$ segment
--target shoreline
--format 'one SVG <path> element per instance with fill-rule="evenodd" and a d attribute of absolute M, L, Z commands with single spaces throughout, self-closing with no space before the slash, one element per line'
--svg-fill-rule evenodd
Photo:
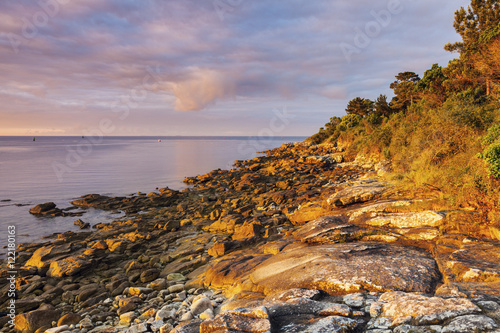
<path fill-rule="evenodd" d="M 257 333 L 259 324 L 278 331 L 284 327 L 288 318 L 297 332 L 309 325 L 332 325 L 332 315 L 347 333 L 383 329 L 382 321 L 392 317 L 392 328 L 412 324 L 431 325 L 424 321 L 400 321 L 395 314 L 380 312 L 372 314 L 370 307 L 396 301 L 392 292 L 411 301 L 411 292 L 467 302 L 467 311 L 458 311 L 454 302 L 442 309 L 455 314 L 431 323 L 445 329 L 463 316 L 474 315 L 487 327 L 499 324 L 500 310 L 500 268 L 500 248 L 498 241 L 472 238 L 447 230 L 451 220 L 464 217 L 456 212 L 411 211 L 415 200 L 435 198 L 437 194 L 431 190 L 410 197 L 385 181 L 382 175 L 388 171 L 388 164 L 350 158 L 336 145 L 315 145 L 296 143 L 265 151 L 266 155 L 245 161 L 238 161 L 232 170 L 214 170 L 206 174 L 186 178 L 185 183 L 192 186 L 180 191 L 163 188 L 151 193 L 129 197 L 84 196 L 72 202 L 75 207 L 91 207 L 108 211 L 124 211 L 128 218 L 97 225 L 96 230 L 60 233 L 55 240 L 42 244 L 18 244 L 18 277 L 17 322 L 31 322 L 24 329 L 31 333 L 40 328 L 62 327 L 59 332 L 173 332 L 211 332 L 233 323 L 249 325 Z M 471 301 L 478 296 L 496 310 L 489 310 Z M 278 311 L 300 311 L 295 321 Z M 1 332 L 8 331 L 6 316 L 0 318 Z M 266 314 L 256 314 L 257 308 L 266 308 Z M 4 294 L 0 303 L 5 304 L 10 301 Z M 52 321 L 35 318 L 35 312 Z M 343 310 L 323 312 L 334 306 Z M 7 275 L 3 264 L 0 276 Z M 282 296 L 291 290 L 294 296 Z M 401 264 L 389 263 L 388 257 Z M 422 299 L 432 305 L 433 299 Z M 335 268 L 349 267 L 348 271 Z"/>

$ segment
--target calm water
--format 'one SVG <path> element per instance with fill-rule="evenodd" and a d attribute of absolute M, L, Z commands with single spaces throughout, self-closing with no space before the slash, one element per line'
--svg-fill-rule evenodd
<path fill-rule="evenodd" d="M 147 193 L 155 190 L 156 187 L 169 187 L 177 190 L 185 187 L 182 181 L 185 177 L 205 173 L 216 168 L 229 169 L 234 161 L 252 158 L 260 154 L 256 152 L 280 146 L 282 143 L 302 141 L 305 137 L 262 138 L 242 137 L 119 137 L 92 138 L 70 137 L 37 137 L 35 142 L 31 137 L 0 137 L 0 233 L 6 235 L 7 226 L 16 225 L 18 243 L 38 240 L 44 235 L 78 229 L 73 223 L 77 218 L 73 217 L 39 218 L 33 216 L 27 211 L 36 204 L 52 201 L 61 209 L 71 206 L 68 202 L 85 194 L 96 193 L 107 195 L 128 195 L 139 191 Z M 92 225 L 101 222 L 108 222 L 119 216 L 96 210 L 90 210 L 80 218 Z"/>

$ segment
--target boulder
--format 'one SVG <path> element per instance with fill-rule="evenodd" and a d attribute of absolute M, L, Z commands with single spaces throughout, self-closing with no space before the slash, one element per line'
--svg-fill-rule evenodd
<path fill-rule="evenodd" d="M 81 315 L 73 313 L 69 313 L 64 315 L 58 320 L 57 325 L 57 326 L 70 325 L 75 325 L 77 324 L 83 319 Z"/>
<path fill-rule="evenodd" d="M 15 320 L 15 329 L 24 333 L 31 333 L 35 332 L 39 328 L 45 326 L 51 327 L 53 321 L 57 321 L 60 316 L 60 312 L 55 310 L 36 310 L 33 311 L 16 315 Z"/>
<path fill-rule="evenodd" d="M 140 278 L 141 282 L 145 283 L 153 281 L 159 276 L 161 271 L 160 270 L 155 268 L 151 268 L 151 269 L 146 270 L 141 273 Z"/>
<path fill-rule="evenodd" d="M 407 228 L 430 227 L 437 227 L 441 226 L 444 222 L 445 215 L 441 213 L 433 211 L 422 211 L 424 212 L 404 213 L 400 213 L 382 214 L 373 218 L 369 219 L 366 223 L 373 226 L 386 226 L 400 228 Z"/>
<path fill-rule="evenodd" d="M 442 333 L 453 333 L 457 332 L 466 333 L 471 333 L 489 331 L 498 328 L 498 325 L 493 319 L 483 315 L 467 315 L 465 316 L 461 316 L 453 319 L 448 325 L 443 328 Z"/>
<path fill-rule="evenodd" d="M 346 222 L 346 218 L 341 215 L 335 215 L 331 216 L 324 216 L 308 223 L 294 232 L 293 236 L 298 240 L 304 243 L 313 243 L 326 244 L 350 241 L 359 239 L 362 235 L 367 234 L 365 230 L 352 224 Z"/>
<path fill-rule="evenodd" d="M 305 323 L 290 323 L 286 325 L 281 326 L 281 331 L 289 333 L 315 332 L 316 333 L 339 333 L 354 332 L 354 330 L 357 326 L 357 322 L 356 320 L 340 316 L 330 316 L 325 318 L 315 318 Z"/>
<path fill-rule="evenodd" d="M 356 203 L 360 203 L 372 200 L 379 196 L 386 188 L 386 186 L 374 185 L 367 185 L 363 186 L 358 186 L 348 187 L 336 193 L 327 199 L 327 203 L 331 205 L 340 206 L 344 206 L 351 205 Z"/>
<path fill-rule="evenodd" d="M 460 316 L 478 313 L 482 310 L 469 300 L 465 298 L 450 298 L 432 297 L 424 295 L 406 293 L 398 291 L 384 293 L 378 301 L 373 303 L 370 308 L 370 313 L 372 317 L 385 317 L 392 326 L 396 326 L 406 323 L 410 320 L 416 325 L 422 325 L 437 324 L 446 320 Z"/>
<path fill-rule="evenodd" d="M 89 267 L 91 265 L 88 261 L 84 261 L 83 259 L 73 257 L 69 257 L 64 259 L 58 260 L 51 263 L 48 271 L 47 272 L 47 276 L 54 277 L 58 277 L 71 276 L 75 275 Z"/>
<path fill-rule="evenodd" d="M 263 318 L 260 316 L 255 316 L 251 313 L 242 313 L 235 310 L 230 311 L 224 312 L 218 315 L 214 318 L 203 321 L 200 326 L 200 333 L 209 333 L 219 331 L 238 331 L 258 333 L 271 332 L 271 324 L 268 317 Z"/>
<path fill-rule="evenodd" d="M 70 243 L 66 243 L 66 244 L 54 246 L 55 245 L 45 246 L 37 249 L 26 263 L 25 266 L 31 266 L 39 268 L 39 269 L 48 268 L 51 262 L 54 258 L 67 256 L 69 254 L 74 250 Z"/>
<path fill-rule="evenodd" d="M 361 291 L 384 291 L 399 290 L 431 293 L 440 279 L 440 274 L 434 259 L 426 252 L 417 248 L 388 244 L 365 242 L 353 243 L 310 246 L 305 249 L 301 248 L 282 252 L 272 257 L 256 267 L 249 275 L 251 282 L 257 285 L 256 289 L 262 290 L 267 294 L 294 288 L 301 288 L 322 290 L 330 294 L 346 294 Z"/>
<path fill-rule="evenodd" d="M 51 202 L 46 202 L 48 203 L 39 204 L 29 210 L 29 213 L 39 216 L 47 216 L 45 215 L 59 216 L 63 215 L 63 211 L 62 210 L 57 208 L 55 203 Z"/>

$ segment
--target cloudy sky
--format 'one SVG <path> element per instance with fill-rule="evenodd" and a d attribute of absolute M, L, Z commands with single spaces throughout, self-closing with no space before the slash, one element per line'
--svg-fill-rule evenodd
<path fill-rule="evenodd" d="M 346 103 L 356 96 L 376 98 L 381 92 L 392 97 L 389 86 L 398 72 L 410 70 L 422 75 L 434 62 L 444 66 L 456 55 L 443 51 L 443 44 L 459 39 L 452 26 L 455 10 L 470 3 L 462 0 L 339 0 L 6 0 L 0 2 L 0 135 L 82 135 L 98 131 L 106 135 L 311 135 L 332 116 L 343 116 Z"/>

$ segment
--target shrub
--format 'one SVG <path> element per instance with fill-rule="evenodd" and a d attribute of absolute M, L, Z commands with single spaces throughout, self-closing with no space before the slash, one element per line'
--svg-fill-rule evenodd
<path fill-rule="evenodd" d="M 362 118 L 361 116 L 354 114 L 348 114 L 343 117 L 341 122 L 339 125 L 339 129 L 344 131 L 354 127 L 358 125 L 360 122 Z"/>
<path fill-rule="evenodd" d="M 486 161 L 490 174 L 496 178 L 500 178 L 500 141 L 496 141 L 491 144 L 485 149 L 483 153 L 479 154 L 479 157 Z"/>

